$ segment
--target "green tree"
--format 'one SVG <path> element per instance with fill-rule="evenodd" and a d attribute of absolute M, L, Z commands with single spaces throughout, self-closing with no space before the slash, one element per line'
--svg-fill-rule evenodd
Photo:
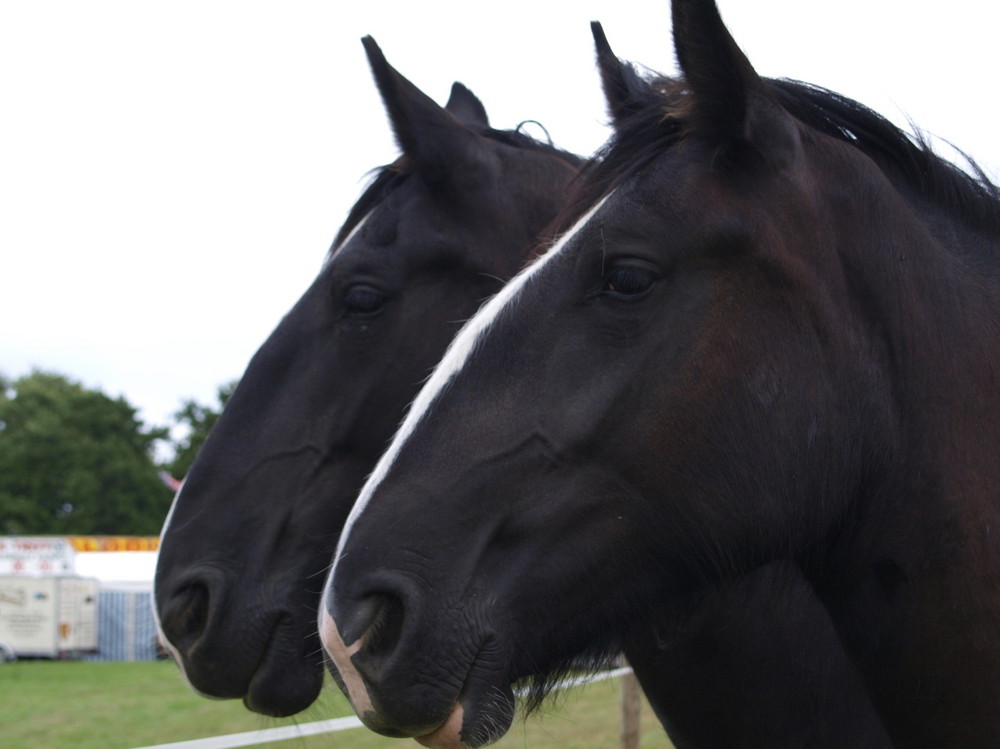
<path fill-rule="evenodd" d="M 182 479 L 188 472 L 202 446 L 236 387 L 239 380 L 233 380 L 217 388 L 217 406 L 202 405 L 193 400 L 184 401 L 181 408 L 174 414 L 175 423 L 184 429 L 184 437 L 173 440 L 174 460 L 166 466 L 166 470 L 175 478 Z"/>
<path fill-rule="evenodd" d="M 0 378 L 3 395 L 0 399 L 0 534 L 154 534 L 159 531 L 171 500 L 171 492 L 160 482 L 152 456 L 154 441 L 167 438 L 165 429 L 145 429 L 134 408 L 122 398 L 112 399 L 99 390 L 88 389 L 60 374 L 37 371 L 12 382 Z"/>

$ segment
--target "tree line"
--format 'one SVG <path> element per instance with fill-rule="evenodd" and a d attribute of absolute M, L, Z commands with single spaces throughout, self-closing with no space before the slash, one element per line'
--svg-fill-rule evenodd
<path fill-rule="evenodd" d="M 202 405 L 192 400 L 184 401 L 173 417 L 173 425 L 146 425 L 138 416 L 138 410 L 121 397 L 112 398 L 98 389 L 91 389 L 64 375 L 38 370 L 12 381 L 0 374 L 0 535 L 158 535 L 175 491 L 168 486 L 170 477 L 183 478 L 235 387 L 235 381 L 219 387 L 216 404 Z M 168 459 L 157 459 L 157 451 L 169 455 Z"/>

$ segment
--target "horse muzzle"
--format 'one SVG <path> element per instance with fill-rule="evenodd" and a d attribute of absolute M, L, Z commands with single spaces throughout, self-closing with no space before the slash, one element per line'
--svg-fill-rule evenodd
<path fill-rule="evenodd" d="M 422 617 L 404 603 L 405 595 L 374 594 L 360 598 L 354 606 L 346 607 L 336 619 L 324 601 L 319 620 L 320 635 L 335 678 L 365 726 L 386 736 L 413 738 L 423 745 L 437 749 L 469 749 L 495 742 L 509 729 L 514 717 L 514 700 L 506 674 L 506 662 L 495 656 L 496 649 L 476 642 L 481 639 L 466 629 L 451 643 L 425 641 L 410 631 Z M 445 630 L 455 634 L 455 629 L 446 625 Z M 465 659 L 458 654 L 472 654 Z"/>

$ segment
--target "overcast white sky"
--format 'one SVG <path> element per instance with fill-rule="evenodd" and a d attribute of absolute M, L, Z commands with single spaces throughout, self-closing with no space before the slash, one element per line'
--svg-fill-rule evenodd
<path fill-rule="evenodd" d="M 605 141 L 604 110 L 594 65 L 589 20 L 601 20 L 618 55 L 665 72 L 674 70 L 667 0 L 508 0 L 502 4 L 455 1 L 278 2 L 9 0 L 0 4 L 0 370 L 14 378 L 35 367 L 59 371 L 132 402 L 147 422 L 164 425 L 185 397 L 213 403 L 217 385 L 241 375 L 248 359 L 312 279 L 370 168 L 391 161 L 396 153 L 359 39 L 371 33 L 397 68 L 441 103 L 456 78 L 480 95 L 496 127 L 512 127 L 524 119 L 541 120 L 559 145 L 588 155 Z M 980 0 L 953 0 L 945 5 L 887 0 L 719 0 L 726 22 L 761 74 L 810 80 L 860 100 L 905 126 L 907 118 L 974 155 L 995 179 L 1000 175 L 996 50 L 1000 8 Z"/>

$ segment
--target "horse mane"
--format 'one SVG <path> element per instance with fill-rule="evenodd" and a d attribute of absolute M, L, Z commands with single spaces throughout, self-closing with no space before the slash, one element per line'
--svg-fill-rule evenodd
<path fill-rule="evenodd" d="M 971 174 L 935 153 L 927 138 L 919 130 L 910 135 L 873 110 L 849 98 L 818 86 L 788 79 L 765 79 L 765 84 L 780 105 L 807 128 L 851 145 L 873 160 L 894 183 L 904 185 L 915 194 L 939 207 L 974 230 L 1000 234 L 1000 190 L 969 155 L 955 148 L 968 164 Z M 551 236 L 559 236 L 601 198 L 685 137 L 690 130 L 687 108 L 691 97 L 682 79 L 653 75 L 647 78 L 648 87 L 628 117 L 616 124 L 616 132 L 578 176 L 574 195 L 565 209 L 552 225 Z"/>
<path fill-rule="evenodd" d="M 1000 189 L 990 181 L 975 161 L 959 149 L 955 149 L 969 165 L 972 175 L 935 153 L 926 136 L 916 127 L 911 135 L 863 104 L 824 88 L 798 81 L 783 79 L 767 80 L 768 87 L 782 106 L 798 120 L 812 129 L 852 145 L 874 161 L 888 177 L 898 179 L 917 194 L 932 202 L 972 228 L 993 233 L 1000 232 Z"/>
<path fill-rule="evenodd" d="M 334 239 L 331 252 L 335 252 L 368 213 L 380 203 L 401 184 L 409 176 L 417 171 L 414 161 L 404 154 L 392 163 L 370 170 L 371 177 L 367 186 L 349 212 L 345 222 Z M 550 143 L 537 140 L 518 130 L 501 130 L 485 127 L 487 128 L 471 128 L 480 135 L 494 141 L 516 148 L 550 154 L 576 167 L 582 166 L 584 159 L 576 155 L 558 148 Z"/>

